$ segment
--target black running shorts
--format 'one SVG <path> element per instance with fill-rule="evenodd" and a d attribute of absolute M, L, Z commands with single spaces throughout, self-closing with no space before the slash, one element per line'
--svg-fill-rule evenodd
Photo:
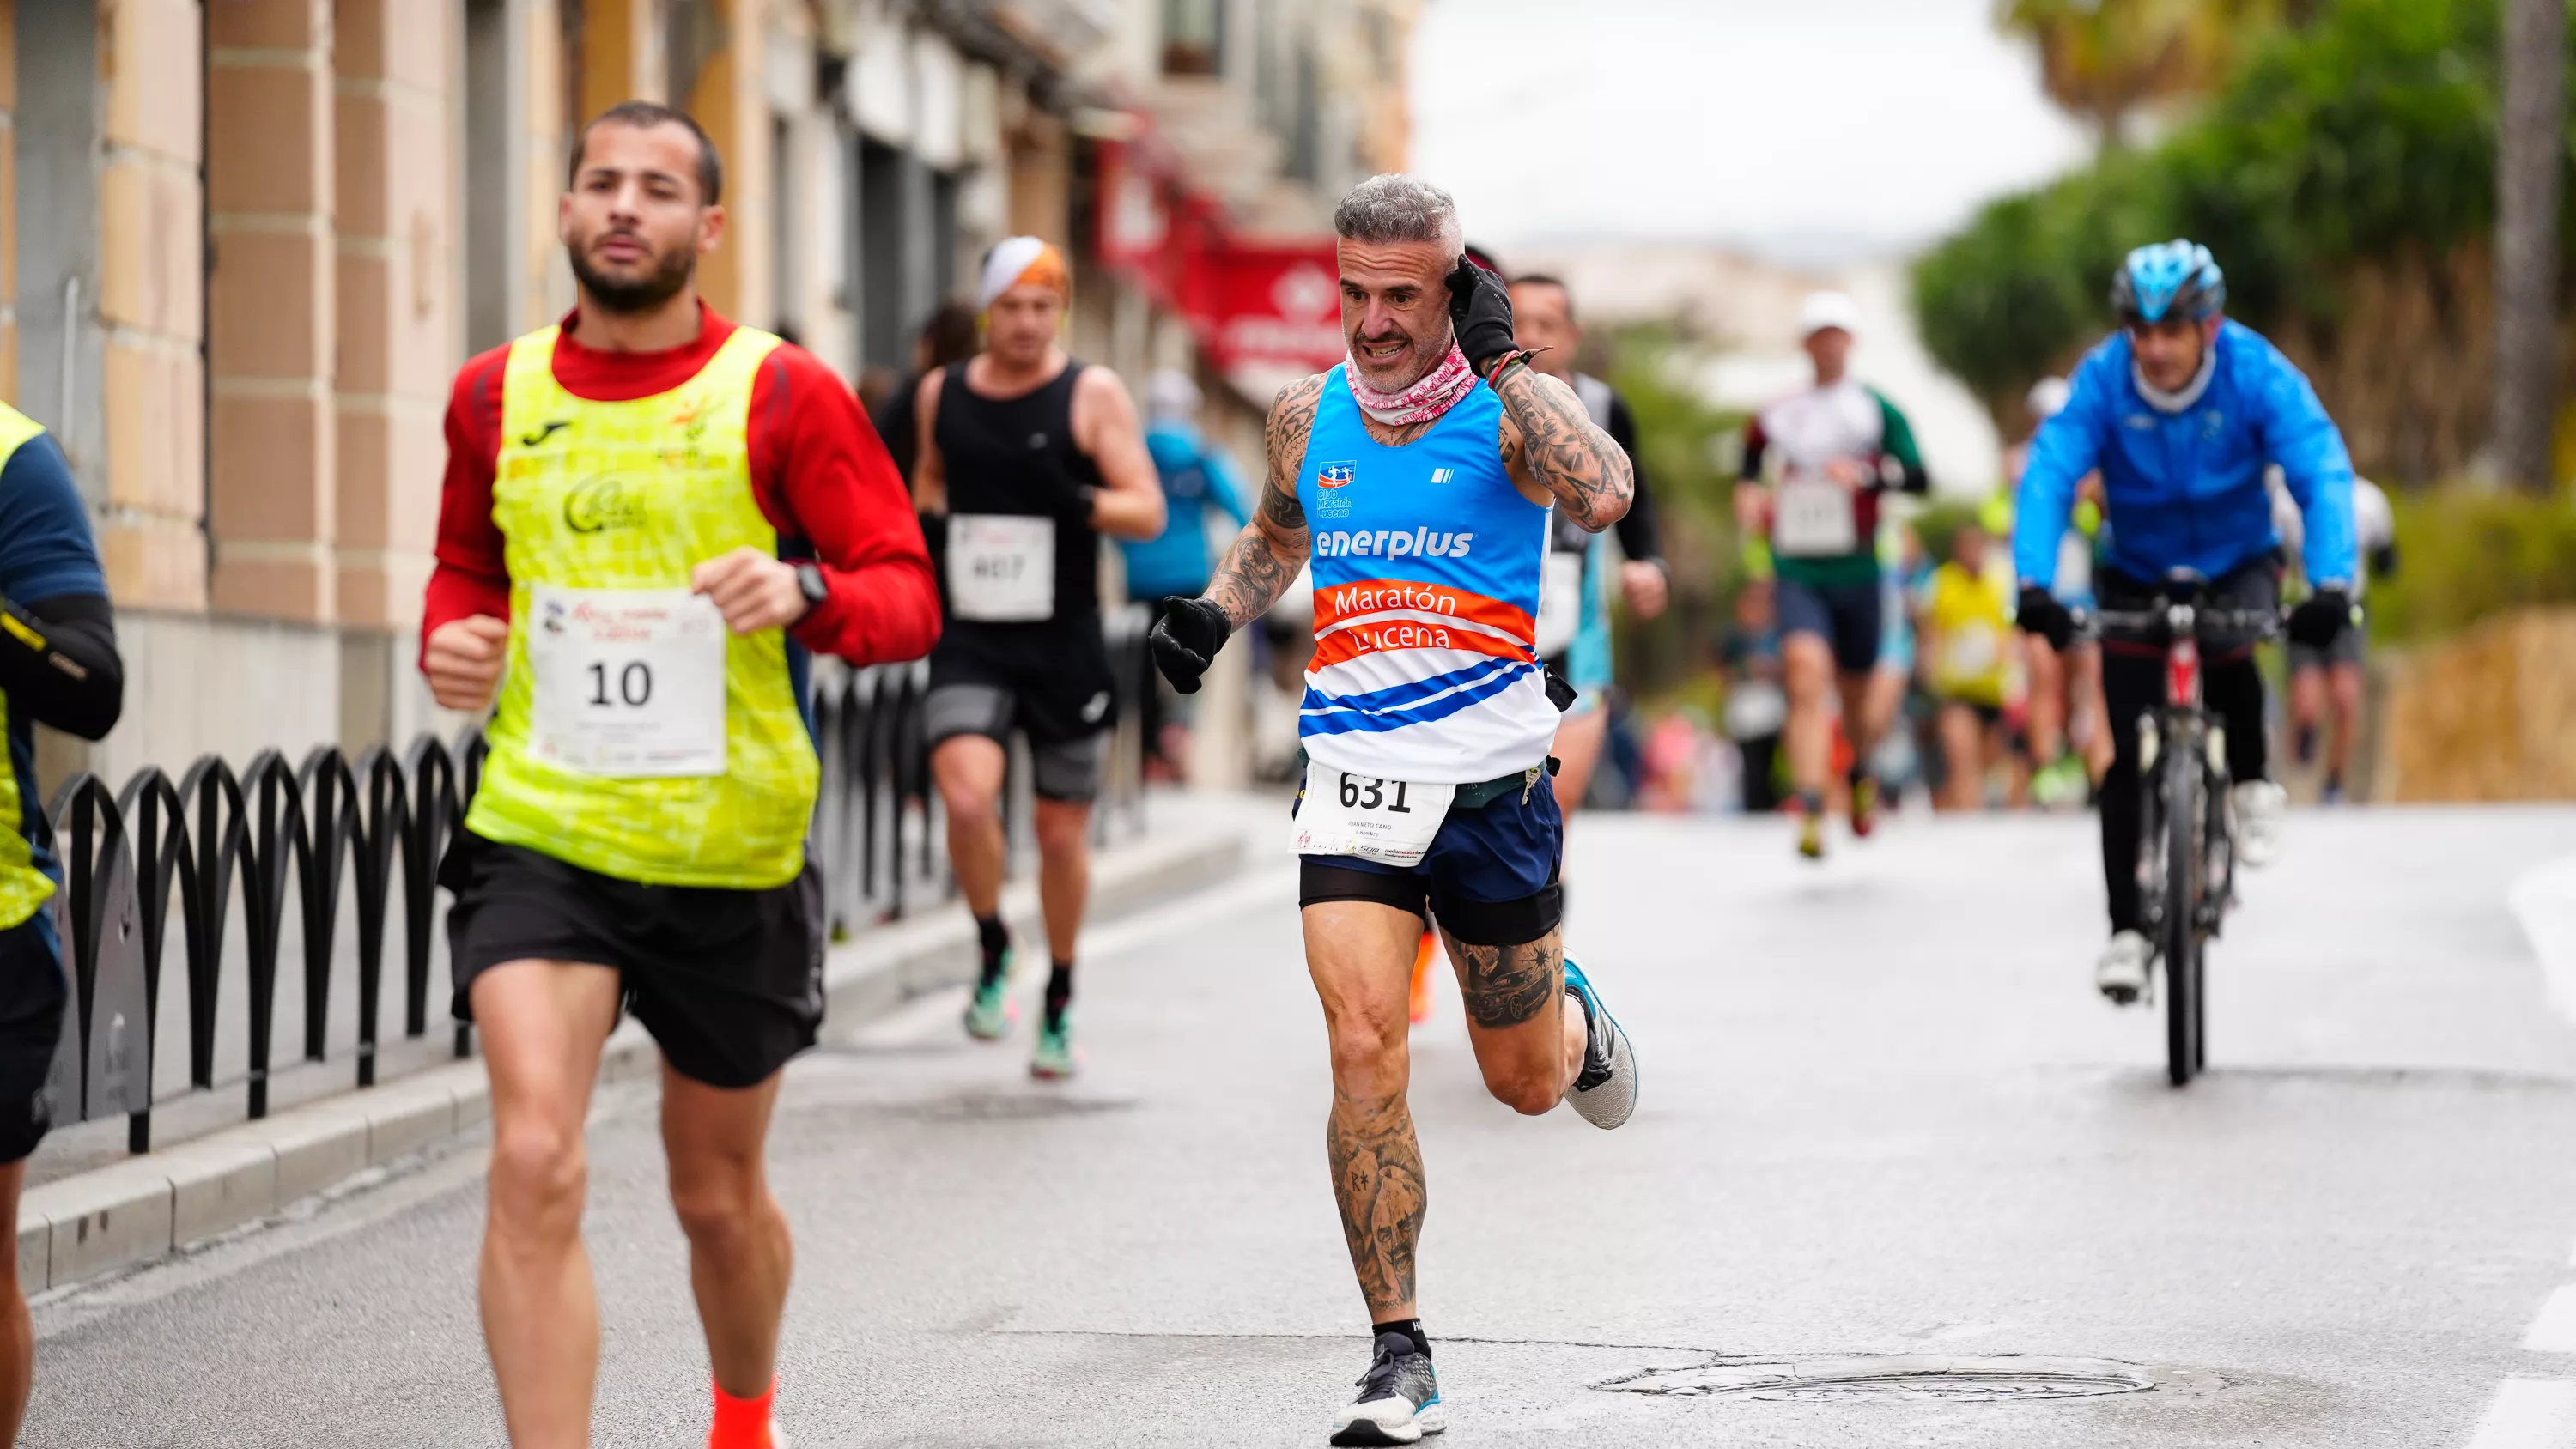
<path fill-rule="evenodd" d="M 30 1157 L 50 1126 L 43 1093 L 61 1037 L 69 990 L 56 935 L 52 906 L 50 902 L 29 919 L 0 933 L 0 1166 Z"/>
<path fill-rule="evenodd" d="M 575 867 L 535 851 L 463 834 L 441 866 L 441 880 L 455 895 L 448 920 L 457 1018 L 470 1021 L 472 981 L 494 965 L 528 959 L 597 964 L 621 972 L 625 1006 L 648 1028 L 673 1071 L 702 1084 L 731 1090 L 758 1085 L 813 1043 L 823 1014 L 824 914 L 821 878 L 810 858 L 798 878 L 778 888 L 751 890 L 641 884 Z"/>

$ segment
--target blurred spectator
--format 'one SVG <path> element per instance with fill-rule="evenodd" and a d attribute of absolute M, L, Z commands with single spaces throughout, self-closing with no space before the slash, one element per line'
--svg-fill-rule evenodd
<path fill-rule="evenodd" d="M 924 324 L 914 343 L 910 370 L 869 408 L 871 420 L 908 486 L 912 480 L 918 444 L 914 405 L 922 379 L 930 372 L 974 357 L 979 345 L 977 314 L 961 302 L 943 301 Z"/>
<path fill-rule="evenodd" d="M 1167 514 L 1163 532 L 1152 540 L 1122 542 L 1128 597 L 1159 612 L 1166 596 L 1195 597 L 1205 590 L 1219 545 L 1210 535 L 1212 506 L 1239 529 L 1251 521 L 1246 491 L 1232 460 L 1206 440 L 1196 423 L 1203 396 L 1191 377 L 1175 368 L 1162 368 L 1149 381 L 1147 443 L 1165 494 Z M 1140 712 L 1149 778 L 1178 778 L 1185 768 L 1187 748 L 1186 702 L 1169 690 L 1149 660 L 1144 660 Z"/>
<path fill-rule="evenodd" d="M 1744 584 L 1735 601 L 1733 621 L 1721 645 L 1721 661 L 1726 680 L 1725 731 L 1741 755 L 1742 807 L 1751 814 L 1775 811 L 1783 799 L 1778 767 L 1781 739 L 1788 715 L 1780 641 L 1771 581 L 1757 580 Z"/>

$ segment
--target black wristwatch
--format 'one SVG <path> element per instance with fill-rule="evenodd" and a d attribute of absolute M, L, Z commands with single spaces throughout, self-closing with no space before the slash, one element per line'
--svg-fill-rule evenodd
<path fill-rule="evenodd" d="M 818 566 L 810 562 L 802 562 L 795 565 L 794 571 L 800 592 L 806 601 L 809 613 L 824 604 L 829 596 L 828 586 Z"/>

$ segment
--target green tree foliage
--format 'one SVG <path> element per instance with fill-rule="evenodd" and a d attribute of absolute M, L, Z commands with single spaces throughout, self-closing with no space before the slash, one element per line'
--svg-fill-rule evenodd
<path fill-rule="evenodd" d="M 2089 122 L 2105 148 L 2124 143 L 2133 113 L 2179 96 L 2206 93 L 2227 75 L 2245 49 L 2266 37 L 2292 7 L 2279 0 L 1997 0 L 1994 19 L 2003 30 L 2031 39 L 2040 54 L 2043 84 L 2054 103 Z"/>
<path fill-rule="evenodd" d="M 2497 15 L 2494 0 L 2337 0 L 2304 29 L 2277 33 L 2248 56 L 2204 114 L 2151 150 L 2107 154 L 2094 166 L 2036 191 L 1994 202 L 1916 264 L 1917 315 L 1930 351 L 2004 417 L 2032 380 L 2064 366 L 2107 330 L 2106 286 L 2119 259 L 2131 246 L 2184 234 L 2210 246 L 2229 275 L 2230 311 L 2260 328 L 2295 316 L 2331 326 L 2341 306 L 2335 280 L 2354 262 L 2445 252 L 2492 229 L 2494 210 Z"/>

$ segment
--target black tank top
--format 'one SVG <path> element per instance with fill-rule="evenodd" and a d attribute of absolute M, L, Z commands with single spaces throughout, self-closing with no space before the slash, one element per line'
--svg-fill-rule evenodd
<path fill-rule="evenodd" d="M 979 514 L 1053 517 L 1055 521 L 1054 616 L 1048 623 L 1097 622 L 1098 538 L 1079 487 L 1099 488 L 1102 478 L 1094 461 L 1075 444 L 1071 415 L 1075 381 L 1085 365 L 1073 360 L 1058 377 L 1026 395 L 998 400 L 975 393 L 966 383 L 967 362 L 946 369 L 933 431 L 944 465 L 951 516 Z M 1025 629 L 1032 626 L 951 621 L 950 628 Z"/>

